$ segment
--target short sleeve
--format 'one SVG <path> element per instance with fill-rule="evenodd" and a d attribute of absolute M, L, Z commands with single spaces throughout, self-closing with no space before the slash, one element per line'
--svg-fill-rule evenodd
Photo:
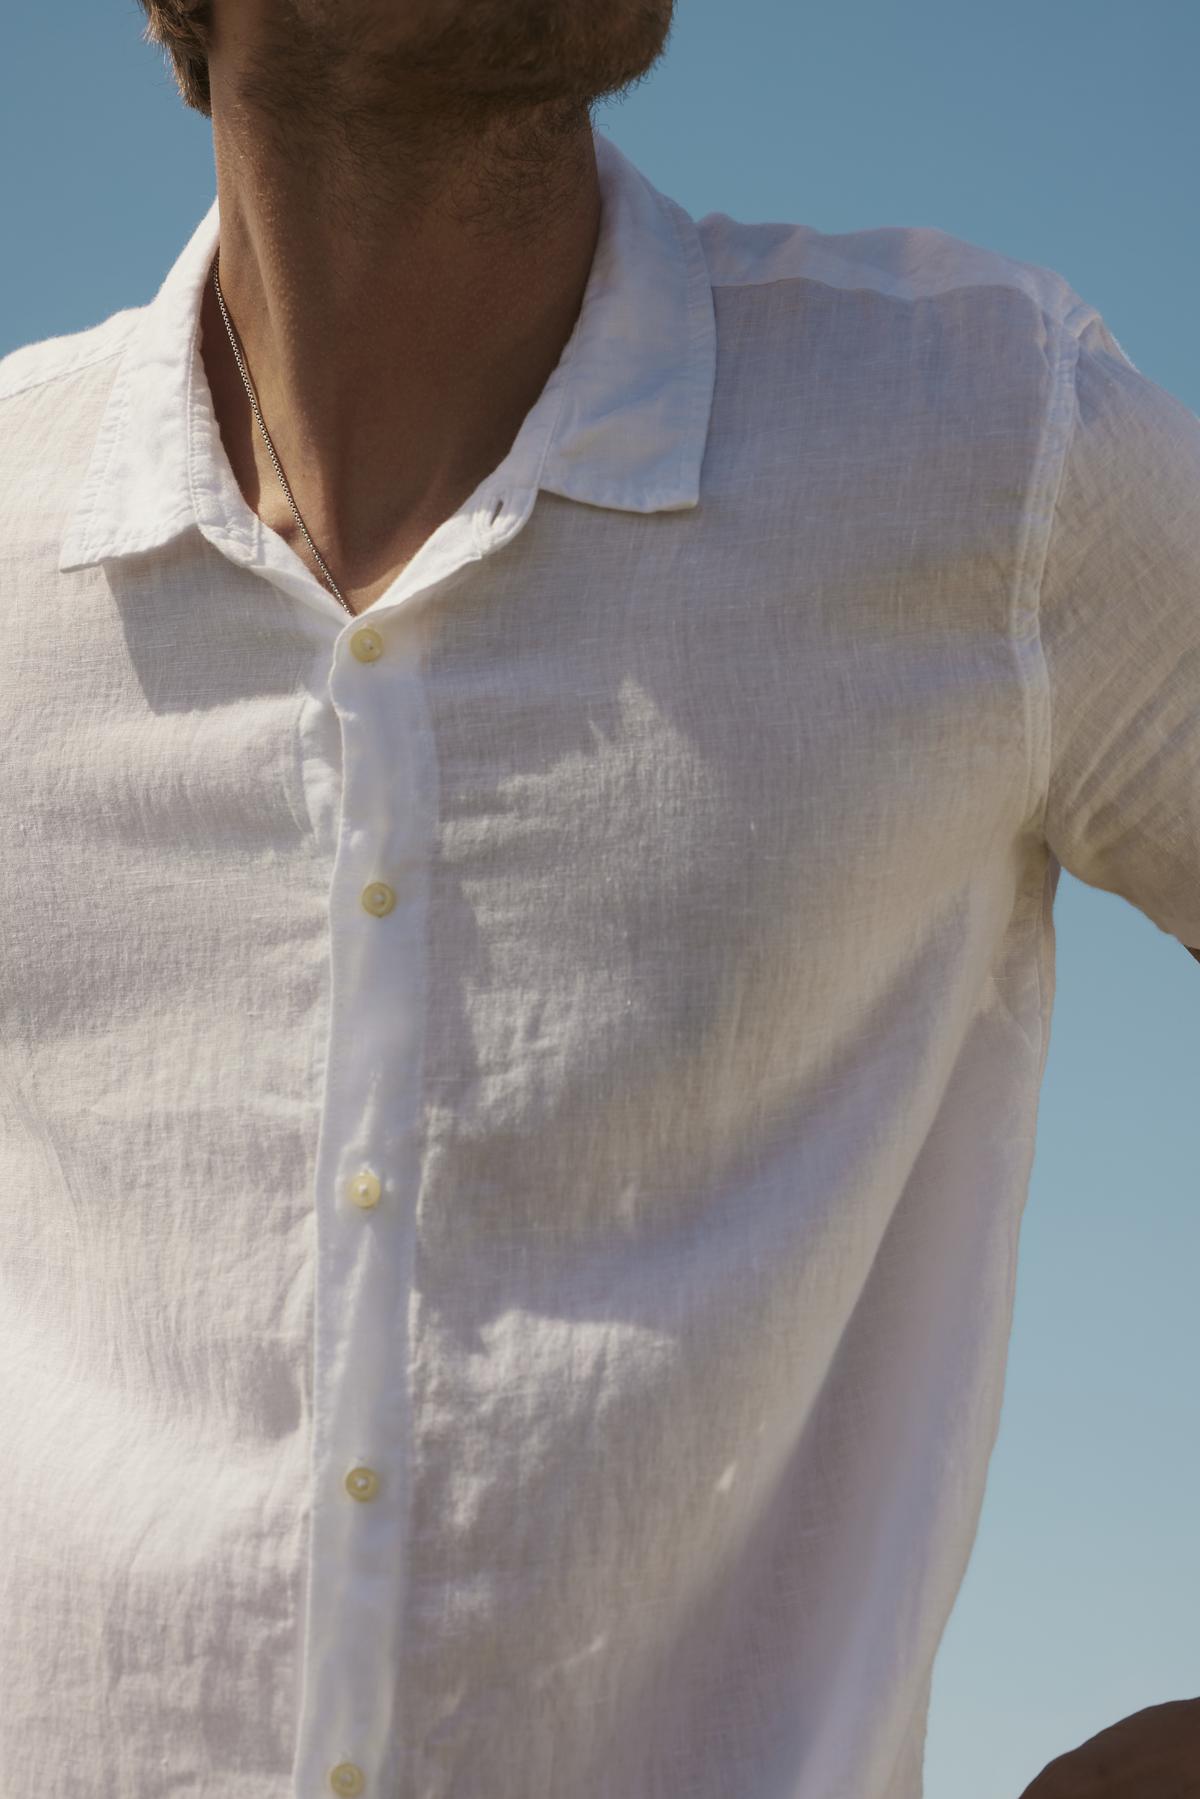
<path fill-rule="evenodd" d="M 1083 883 L 1123 896 L 1164 931 L 1190 946 L 1200 946 L 1200 418 L 1136 369 L 1098 315 L 1081 332 L 1074 370 L 1074 410 L 1042 576 L 1038 617 L 1049 685 L 1050 733 L 1044 836 L 1059 862 Z"/>

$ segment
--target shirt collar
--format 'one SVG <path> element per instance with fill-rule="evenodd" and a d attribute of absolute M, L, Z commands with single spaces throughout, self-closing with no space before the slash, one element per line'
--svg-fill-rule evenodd
<path fill-rule="evenodd" d="M 562 389 L 536 478 L 537 487 L 591 505 L 647 512 L 696 506 L 715 378 L 715 322 L 710 278 L 697 227 L 681 206 L 655 188 L 609 139 L 593 132 L 602 208 L 598 240 L 577 323 L 553 377 Z M 215 199 L 152 301 L 135 312 L 93 447 L 90 464 L 63 539 L 59 567 L 63 571 L 161 547 L 201 519 L 211 504 L 195 449 L 199 440 L 223 456 L 215 431 L 199 437 L 188 426 L 196 385 L 208 391 L 198 340 L 202 294 L 219 240 L 219 203 Z"/>

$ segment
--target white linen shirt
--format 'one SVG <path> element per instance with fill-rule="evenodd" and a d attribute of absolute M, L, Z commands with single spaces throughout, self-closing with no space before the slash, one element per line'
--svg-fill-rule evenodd
<path fill-rule="evenodd" d="M 601 231 L 580 315 L 557 366 L 502 462 L 358 619 L 243 501 L 222 446 L 198 345 L 200 298 L 219 236 L 215 201 L 154 299 L 87 330 L 17 348 L 0 363 L 2 1058 L 0 1062 L 0 1786 L 62 1799 L 919 1799 L 932 1665 L 973 1544 L 998 1416 L 1054 984 L 1053 899 L 1061 865 L 1200 946 L 1200 419 L 1143 375 L 1062 276 L 925 226 L 845 232 L 687 215 L 600 135 Z"/>

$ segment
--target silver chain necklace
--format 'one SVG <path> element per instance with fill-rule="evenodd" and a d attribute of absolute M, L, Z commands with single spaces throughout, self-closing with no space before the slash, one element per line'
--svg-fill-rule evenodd
<path fill-rule="evenodd" d="M 219 248 L 213 262 L 213 280 L 217 298 L 244 385 L 273 464 L 295 518 L 328 585 L 338 600 L 352 616 L 357 616 L 345 600 L 312 540 L 297 507 L 263 419 L 233 327 L 224 303 L 219 281 Z"/>

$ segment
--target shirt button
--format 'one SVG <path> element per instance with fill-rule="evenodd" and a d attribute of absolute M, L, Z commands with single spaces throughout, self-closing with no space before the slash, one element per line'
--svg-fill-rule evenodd
<path fill-rule="evenodd" d="M 374 1207 L 379 1201 L 381 1194 L 381 1184 L 377 1176 L 370 1170 L 361 1170 L 349 1183 L 349 1196 L 353 1203 L 363 1209 Z"/>
<path fill-rule="evenodd" d="M 355 631 L 350 638 L 350 647 L 353 654 L 360 662 L 370 662 L 379 658 L 383 653 L 384 641 L 380 633 L 372 627 L 364 627 Z"/>
<path fill-rule="evenodd" d="M 396 897 L 393 889 L 385 883 L 377 882 L 369 885 L 362 892 L 361 899 L 363 907 L 375 916 L 384 916 L 392 910 L 395 904 Z"/>
<path fill-rule="evenodd" d="M 345 1478 L 345 1487 L 350 1495 L 359 1501 L 368 1501 L 376 1495 L 379 1487 L 379 1476 L 372 1470 L 365 1467 L 356 1467 Z"/>
<path fill-rule="evenodd" d="M 360 1768 L 348 1761 L 337 1765 L 329 1774 L 329 1784 L 334 1793 L 345 1796 L 353 1796 L 362 1794 L 365 1786 L 365 1778 Z"/>

